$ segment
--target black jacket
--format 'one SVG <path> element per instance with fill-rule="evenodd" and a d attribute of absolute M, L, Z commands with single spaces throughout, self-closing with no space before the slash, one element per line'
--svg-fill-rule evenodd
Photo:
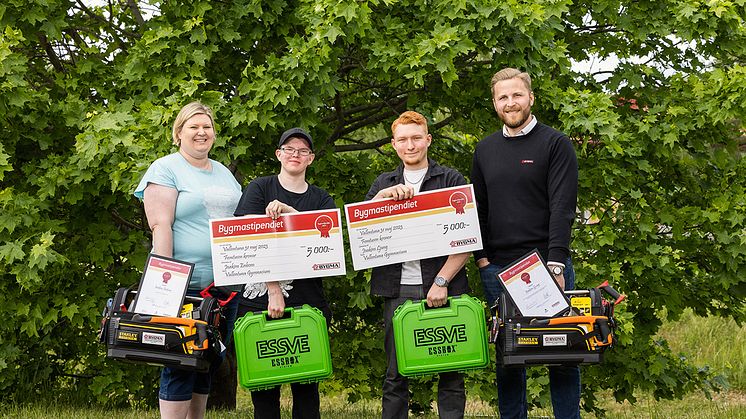
<path fill-rule="evenodd" d="M 371 276 L 371 294 L 391 298 L 398 297 L 402 270 L 402 263 L 397 263 L 373 268 Z M 430 191 L 450 187 L 465 185 L 467 181 L 458 171 L 438 164 L 428 157 L 428 170 L 423 181 L 420 192 Z M 403 172 L 404 168 L 401 163 L 396 170 L 379 175 L 372 185 L 366 196 L 366 200 L 370 200 L 381 190 L 399 184 L 404 184 Z M 428 292 L 433 283 L 435 277 L 446 261 L 449 256 L 443 256 L 420 260 L 424 294 Z M 452 296 L 470 292 L 464 267 L 451 280 L 448 287 L 448 294 Z"/>

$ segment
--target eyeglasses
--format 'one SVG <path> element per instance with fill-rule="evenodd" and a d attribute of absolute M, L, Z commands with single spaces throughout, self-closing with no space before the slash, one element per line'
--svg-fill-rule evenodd
<path fill-rule="evenodd" d="M 279 149 L 285 153 L 285 154 L 293 156 L 296 152 L 301 156 L 305 157 L 310 155 L 313 154 L 312 150 L 311 150 L 307 148 L 298 149 L 290 147 L 282 147 Z"/>

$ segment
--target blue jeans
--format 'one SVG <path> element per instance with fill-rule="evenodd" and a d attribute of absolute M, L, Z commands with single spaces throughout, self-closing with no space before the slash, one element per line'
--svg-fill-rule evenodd
<path fill-rule="evenodd" d="M 210 372 L 199 372 L 174 368 L 166 366 L 161 371 L 159 395 L 159 399 L 169 401 L 183 401 L 192 400 L 192 393 L 209 395 L 211 382 L 211 373 L 213 369 L 211 364 Z M 187 290 L 187 296 L 195 297 L 199 297 L 199 291 Z"/>
<path fill-rule="evenodd" d="M 225 356 L 225 352 L 223 352 L 218 360 L 213 361 L 208 372 L 198 372 L 167 367 L 162 368 L 160 380 L 159 399 L 170 401 L 181 401 L 192 400 L 192 393 L 203 394 L 209 394 L 211 386 L 211 378 L 222 362 Z M 227 322 L 227 333 L 223 340 L 226 347 L 230 345 L 232 341 L 232 332 L 236 321 L 238 306 L 238 299 L 234 297 L 224 308 L 225 321 Z M 187 292 L 187 296 L 198 297 L 200 292 L 190 290 Z"/>
<path fill-rule="evenodd" d="M 581 387 L 579 367 L 561 367 L 549 367 L 549 378 L 552 403 L 555 419 L 580 419 L 580 397 Z M 501 419 L 527 419 L 526 384 L 526 372 L 524 367 L 504 367 L 497 366 L 498 405 Z M 501 286 L 497 281 L 496 274 L 504 268 L 498 265 L 490 264 L 479 270 L 485 294 L 490 307 L 494 305 L 496 299 L 503 291 Z M 564 276 L 565 280 L 565 290 L 574 290 L 575 274 L 570 257 L 565 262 Z"/>

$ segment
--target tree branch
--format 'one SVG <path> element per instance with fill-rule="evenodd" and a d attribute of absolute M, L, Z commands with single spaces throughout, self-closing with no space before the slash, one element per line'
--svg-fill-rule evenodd
<path fill-rule="evenodd" d="M 38 33 L 38 37 L 40 44 L 44 50 L 52 65 L 55 70 L 62 73 L 66 73 L 66 70 L 59 59 L 59 58 L 54 51 L 45 34 L 41 33 Z"/>
<path fill-rule="evenodd" d="M 117 32 L 121 32 L 128 36 L 135 38 L 139 38 L 139 34 L 125 30 L 125 29 L 116 27 L 111 21 L 97 14 L 92 11 L 80 0 L 76 0 L 76 2 L 82 11 L 87 15 L 95 20 L 99 21 L 107 25 L 112 31 L 110 32 L 120 46 L 120 47 L 125 48 L 127 44 L 118 36 Z"/>
<path fill-rule="evenodd" d="M 111 216 L 121 225 L 128 227 L 128 228 L 138 230 L 145 231 L 142 226 L 127 220 L 122 217 L 116 209 L 112 209 L 110 212 Z"/>
<path fill-rule="evenodd" d="M 135 0 L 126 0 L 126 4 L 130 9 L 136 22 L 141 26 L 144 25 L 145 21 Z"/>
<path fill-rule="evenodd" d="M 386 137 L 370 142 L 365 142 L 357 144 L 337 145 L 334 146 L 334 152 L 358 151 L 372 149 L 376 149 L 390 142 L 392 138 Z"/>
<path fill-rule="evenodd" d="M 438 122 L 432 125 L 432 129 L 436 130 L 446 126 L 452 122 L 454 121 L 454 119 L 453 115 L 449 115 L 449 116 Z"/>
<path fill-rule="evenodd" d="M 357 151 L 373 149 L 377 149 L 382 146 L 387 144 L 391 141 L 391 137 L 387 136 L 370 142 L 357 142 L 356 144 L 334 145 L 334 152 L 340 152 Z M 431 125 L 432 128 L 437 130 L 449 124 L 454 120 L 453 116 L 449 116 L 436 123 Z"/>
<path fill-rule="evenodd" d="M 628 30 L 620 29 L 613 25 L 584 25 L 586 26 L 571 27 L 572 30 L 578 33 L 584 32 L 591 35 L 606 33 L 614 33 L 619 32 L 624 33 L 628 33 Z"/>

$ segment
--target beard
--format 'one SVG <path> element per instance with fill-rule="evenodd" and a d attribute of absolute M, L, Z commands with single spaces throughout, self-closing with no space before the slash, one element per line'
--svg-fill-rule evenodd
<path fill-rule="evenodd" d="M 504 110 L 499 114 L 500 118 L 506 126 L 512 129 L 518 128 L 524 125 L 528 120 L 531 114 L 530 107 L 519 110 L 518 112 L 513 111 L 509 113 Z"/>

